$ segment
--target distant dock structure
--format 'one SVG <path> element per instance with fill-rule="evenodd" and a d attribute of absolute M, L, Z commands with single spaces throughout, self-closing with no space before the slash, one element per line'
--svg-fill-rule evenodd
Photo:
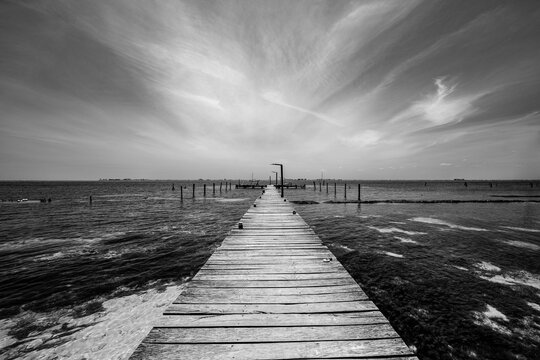
<path fill-rule="evenodd" d="M 154 327 L 129 359 L 333 359 L 417 359 L 384 316 L 313 231 L 272 185 L 268 187 L 241 219 L 238 228 L 232 229 L 221 245 L 189 283 L 181 294 L 156 322 Z"/>

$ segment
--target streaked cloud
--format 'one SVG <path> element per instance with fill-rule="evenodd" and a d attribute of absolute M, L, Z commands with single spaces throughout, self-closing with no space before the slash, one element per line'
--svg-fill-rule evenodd
<path fill-rule="evenodd" d="M 3 112 L 0 127 L 1 165 L 4 178 L 76 178 L 131 177 L 159 178 L 242 177 L 253 172 L 266 179 L 269 161 L 285 162 L 292 177 L 318 177 L 324 167 L 326 176 L 342 178 L 362 176 L 371 178 L 540 177 L 539 117 L 540 61 L 540 6 L 536 1 L 438 2 L 417 0 L 299 1 L 162 1 L 155 3 L 139 0 L 88 1 L 4 2 L 0 5 L 0 20 L 4 30 L 0 34 L 0 104 Z"/>

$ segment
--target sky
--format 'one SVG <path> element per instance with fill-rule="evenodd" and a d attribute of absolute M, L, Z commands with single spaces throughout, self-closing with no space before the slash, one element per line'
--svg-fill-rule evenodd
<path fill-rule="evenodd" d="M 540 1 L 434 1 L 430 0 L 322 1 L 234 1 L 102 0 L 8 1 L 0 1 L 0 180 L 67 180 L 112 178 L 183 179 L 212 178 L 268 178 L 276 168 L 270 163 L 284 163 L 286 178 L 401 179 L 540 179 Z"/>

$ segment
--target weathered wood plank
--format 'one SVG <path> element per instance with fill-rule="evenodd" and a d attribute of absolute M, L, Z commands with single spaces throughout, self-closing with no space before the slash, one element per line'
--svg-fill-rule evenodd
<path fill-rule="evenodd" d="M 318 358 L 353 357 L 357 356 L 361 357 L 399 355 L 412 355 L 401 339 L 379 339 L 373 340 L 333 341 L 307 342 L 286 342 L 242 344 L 244 343 L 222 344 L 154 344 L 142 343 L 133 355 L 133 359 L 203 359 L 207 360 L 220 359 L 234 359 L 238 360 L 245 359 L 296 359 L 309 357 Z"/>
<path fill-rule="evenodd" d="M 176 315 L 165 315 L 155 320 L 154 326 L 159 327 L 187 327 L 191 328 L 204 327 L 272 327 L 295 326 L 330 326 L 377 324 L 384 324 L 388 323 L 385 317 L 378 311 L 369 311 L 365 312 L 337 313 L 320 313 L 292 314 L 227 314 L 205 315 L 198 314 Z"/>
<path fill-rule="evenodd" d="M 200 343 L 261 343 L 307 341 L 318 341 L 361 340 L 372 339 L 395 338 L 400 337 L 389 324 L 373 324 L 367 325 L 322 326 L 312 327 L 262 327 L 258 328 L 248 327 L 224 328 L 198 328 L 194 329 L 186 328 L 154 328 L 143 342 L 150 343 L 175 343 L 179 344 Z"/>
<path fill-rule="evenodd" d="M 203 272 L 199 272 L 192 280 L 224 280 L 228 281 L 243 280 L 255 281 L 264 280 L 306 280 L 329 279 L 349 279 L 349 275 L 342 272 L 318 273 L 313 274 L 297 273 L 282 273 L 266 274 L 262 273 L 254 274 L 228 274 L 224 273 L 218 274 L 207 274 Z"/>
<path fill-rule="evenodd" d="M 308 268 L 290 267 L 253 267 L 243 268 L 235 266 L 226 266 L 225 265 L 218 267 L 213 266 L 211 267 L 206 267 L 200 270 L 199 273 L 207 275 L 216 274 L 221 274 L 225 275 L 230 274 L 234 274 L 238 275 L 243 274 L 315 274 L 336 273 L 343 273 L 343 269 L 335 267 L 312 267 Z"/>
<path fill-rule="evenodd" d="M 221 288 L 254 287 L 271 288 L 275 287 L 279 288 L 284 287 L 322 287 L 346 285 L 352 285 L 357 283 L 351 278 L 340 278 L 338 279 L 303 280 L 285 280 L 281 281 L 277 280 L 268 280 L 260 281 L 262 280 L 252 281 L 247 280 L 241 281 L 232 281 L 222 280 L 218 281 L 206 280 L 193 280 L 191 283 L 196 286 Z"/>
<path fill-rule="evenodd" d="M 267 304 L 250 304 L 212 303 L 200 303 L 196 304 L 186 303 L 175 303 L 169 306 L 164 312 L 164 314 L 221 314 L 228 313 L 232 314 L 249 313 L 309 313 L 326 313 L 349 312 L 370 311 L 379 309 L 371 301 L 365 300 L 363 301 L 335 302 L 321 303 Z"/>
<path fill-rule="evenodd" d="M 316 257 L 320 256 L 327 257 L 332 256 L 332 254 L 329 250 L 321 249 L 257 249 L 253 250 L 249 249 L 241 250 L 240 249 L 235 251 L 231 250 L 216 249 L 218 250 L 213 254 L 217 256 L 237 257 L 241 258 L 255 256 L 316 256 Z"/>
<path fill-rule="evenodd" d="M 285 288 L 225 288 L 197 287 L 194 286 L 186 288 L 180 295 L 181 296 L 185 294 L 190 295 L 205 295 L 209 297 L 219 296 L 223 295 L 236 296 L 244 295 L 259 296 L 273 296 L 277 297 L 282 296 L 299 295 L 338 295 L 342 293 L 352 293 L 365 294 L 356 284 L 354 285 L 349 285 L 325 287 L 315 287 L 293 288 L 289 287 Z"/>
<path fill-rule="evenodd" d="M 345 302 L 367 300 L 367 296 L 361 292 L 347 292 L 331 294 L 297 295 L 281 295 L 259 294 L 258 295 L 246 293 L 232 293 L 229 291 L 223 291 L 219 292 L 215 291 L 213 292 L 202 293 L 196 294 L 184 293 L 177 298 L 173 303 L 191 303 L 195 304 L 206 303 L 254 304 L 258 303 L 265 304 L 287 304 L 312 303 Z"/>

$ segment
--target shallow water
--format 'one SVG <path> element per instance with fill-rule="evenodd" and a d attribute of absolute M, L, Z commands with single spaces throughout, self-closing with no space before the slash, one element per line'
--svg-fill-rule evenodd
<path fill-rule="evenodd" d="M 333 186 L 313 189 L 309 184 L 307 190 L 286 190 L 288 200 L 315 200 L 320 204 L 294 205 L 300 215 L 310 224 L 388 318 L 408 344 L 417 348 L 421 359 L 507 358 L 533 359 L 540 344 L 540 203 L 378 204 L 329 204 L 323 202 L 334 199 Z M 172 182 L 51 182 L 0 183 L 0 199 L 29 199 L 52 198 L 52 203 L 0 203 L 0 270 L 1 310 L 12 328 L 23 317 L 36 313 L 50 318 L 94 299 L 105 302 L 156 288 L 163 282 L 180 284 L 196 272 L 258 195 L 260 190 L 213 191 L 210 184 L 205 199 L 199 182 L 195 199 L 191 199 L 191 183 L 185 183 L 184 202 L 180 201 L 180 182 L 175 181 L 176 192 L 171 190 Z M 540 196 L 539 184 L 526 182 L 468 182 L 467 187 L 461 182 L 364 182 L 361 189 L 362 200 L 422 199 L 438 200 L 459 199 L 534 199 Z M 12 356 L 50 354 L 46 341 L 32 350 L 11 341 Z M 122 316 L 126 308 L 100 310 L 107 316 Z M 348 199 L 357 199 L 357 185 L 353 183 L 347 186 Z M 343 199 L 345 184 L 337 184 L 336 199 Z M 65 337 L 75 345 L 82 330 Z M 134 319 L 130 326 L 135 330 L 140 323 Z M 128 350 L 113 358 L 127 358 Z M 29 339 L 41 339 L 35 332 Z M 72 319 L 64 326 L 71 330 Z M 53 320 L 50 326 L 62 326 Z"/>
<path fill-rule="evenodd" d="M 237 190 L 212 194 L 211 185 L 207 190 L 207 198 L 203 197 L 201 186 L 197 186 L 196 199 L 191 198 L 191 186 L 185 190 L 185 200 L 180 202 L 180 182 L 175 183 L 177 191 L 171 191 L 171 182 L 104 182 L 31 183 L 1 183 L 0 198 L 52 198 L 52 203 L 0 203 L 0 286 L 3 296 L 0 300 L 3 315 L 17 313 L 23 305 L 25 309 L 41 311 L 85 301 L 92 297 L 112 292 L 120 286 L 135 288 L 153 280 L 176 280 L 193 275 L 206 260 L 225 235 L 257 195 L 253 191 Z"/>

